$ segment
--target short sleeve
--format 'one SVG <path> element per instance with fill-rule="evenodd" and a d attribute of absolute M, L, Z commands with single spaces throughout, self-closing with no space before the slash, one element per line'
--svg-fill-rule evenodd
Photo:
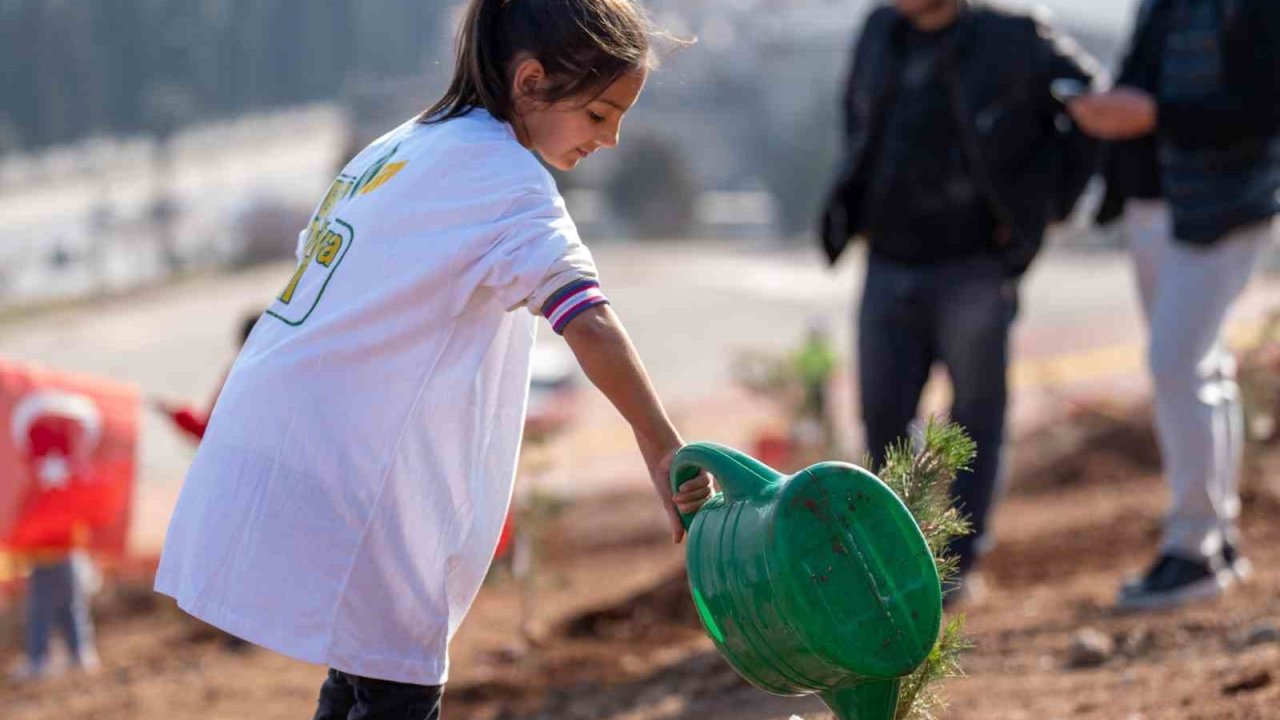
<path fill-rule="evenodd" d="M 533 314 L 546 316 L 558 333 L 575 316 L 587 308 L 604 300 L 599 288 L 598 275 L 592 256 L 580 239 L 575 226 L 558 194 L 530 193 L 517 198 L 499 221 L 501 235 L 484 257 L 485 270 L 481 284 L 497 294 L 500 302 L 508 309 L 524 306 Z M 585 301 L 593 301 L 586 306 L 578 307 Z"/>
<path fill-rule="evenodd" d="M 598 282 L 595 278 L 580 277 L 556 289 L 541 307 L 541 314 L 548 320 L 556 334 L 562 334 L 571 321 L 590 308 L 608 303 L 608 299 L 601 290 Z"/>

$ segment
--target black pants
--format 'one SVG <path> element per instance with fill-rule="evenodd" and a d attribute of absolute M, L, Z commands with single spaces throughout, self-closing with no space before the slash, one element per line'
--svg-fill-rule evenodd
<path fill-rule="evenodd" d="M 956 540 L 950 549 L 958 557 L 961 574 L 972 568 L 983 548 L 988 519 L 998 493 L 1007 394 L 1008 336 L 1017 308 L 1016 281 L 1006 278 L 1001 261 L 993 257 L 978 257 L 928 266 L 907 266 L 872 257 L 869 262 L 858 322 L 859 390 L 868 451 L 877 465 L 882 463 L 887 449 L 907 436 L 910 423 L 916 417 L 923 388 L 935 361 L 945 365 L 955 394 L 950 418 L 964 428 L 976 443 L 976 456 L 969 469 L 959 472 L 952 489 L 955 502 L 972 522 L 973 534 Z"/>
<path fill-rule="evenodd" d="M 443 686 L 425 686 L 387 681 L 356 676 L 329 668 L 328 676 L 321 689 L 316 713 L 313 720 L 439 720 Z"/>

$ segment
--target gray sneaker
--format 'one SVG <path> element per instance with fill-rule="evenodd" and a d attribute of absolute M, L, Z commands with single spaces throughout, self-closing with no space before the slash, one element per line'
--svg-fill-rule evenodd
<path fill-rule="evenodd" d="M 1218 597 L 1234 580 L 1220 559 L 1196 560 L 1170 554 L 1162 554 L 1143 577 L 1125 584 L 1121 589 L 1117 602 L 1118 609 L 1125 611 L 1137 611 L 1167 609 L 1194 602 L 1207 600 Z"/>

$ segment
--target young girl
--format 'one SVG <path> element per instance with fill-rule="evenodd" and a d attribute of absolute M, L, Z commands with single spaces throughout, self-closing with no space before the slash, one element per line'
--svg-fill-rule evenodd
<path fill-rule="evenodd" d="M 509 503 L 527 398 L 536 314 L 563 335 L 587 374 L 629 422 L 678 542 L 682 536 L 677 512 L 695 511 L 710 493 L 705 476 L 685 484 L 673 498 L 666 477 L 671 457 L 682 444 L 598 283 L 596 269 L 551 179 L 530 151 L 565 171 L 596 150 L 617 145 L 620 122 L 642 91 L 650 61 L 647 25 L 631 0 L 472 0 L 460 37 L 456 73 L 447 94 L 427 112 L 376 141 L 350 162 L 329 190 L 299 241 L 299 267 L 253 331 L 227 380 L 171 522 L 155 586 L 192 615 L 257 644 L 299 659 L 330 666 L 315 718 L 436 718 L 448 670 L 447 647 L 485 576 Z"/>

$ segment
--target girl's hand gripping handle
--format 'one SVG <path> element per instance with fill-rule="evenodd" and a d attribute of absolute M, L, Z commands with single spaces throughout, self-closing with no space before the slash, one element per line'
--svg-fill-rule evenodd
<path fill-rule="evenodd" d="M 726 501 L 744 500 L 755 496 L 782 478 L 780 473 L 749 456 L 723 445 L 703 442 L 687 445 L 679 450 L 670 464 L 670 480 L 674 492 L 682 492 L 695 477 L 705 477 L 707 471 L 715 476 L 717 483 L 724 493 Z M 685 531 L 691 528 L 694 514 L 677 504 Z M 704 496 L 697 504 L 694 511 L 704 503 L 708 496 Z M 703 491 L 709 494 L 709 487 Z"/>

